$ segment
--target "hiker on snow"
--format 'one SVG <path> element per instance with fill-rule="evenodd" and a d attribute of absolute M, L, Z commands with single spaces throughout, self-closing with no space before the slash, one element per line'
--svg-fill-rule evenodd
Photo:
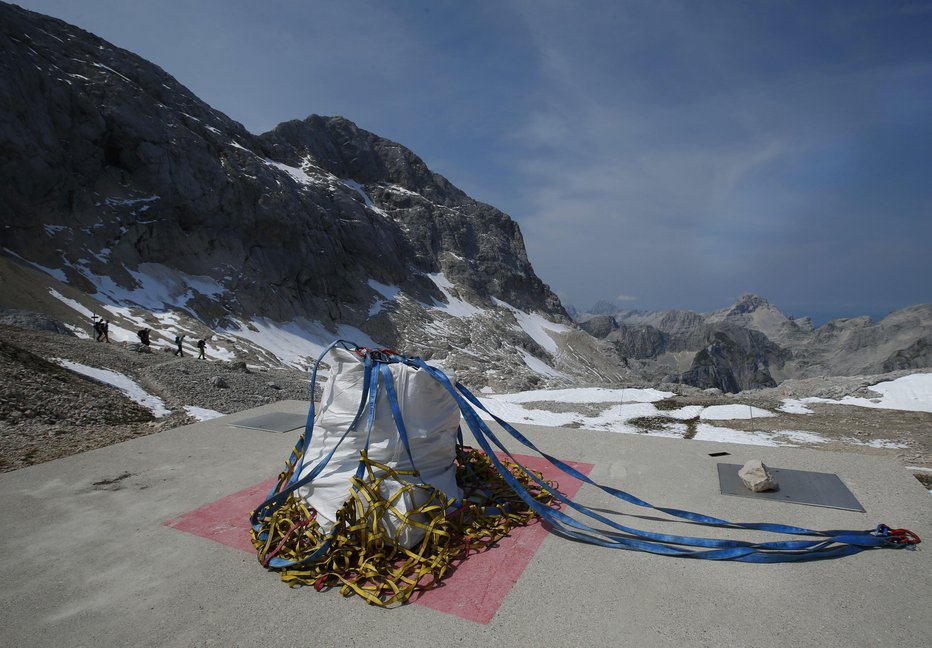
<path fill-rule="evenodd" d="M 146 346 L 150 346 L 150 333 L 151 333 L 150 329 L 146 328 L 147 329 L 142 329 L 137 332 L 137 336 L 138 336 L 142 344 Z"/>
<path fill-rule="evenodd" d="M 197 341 L 197 346 L 199 350 L 199 354 L 198 359 L 206 359 L 205 353 L 206 343 L 206 339 L 201 339 Z"/>
<path fill-rule="evenodd" d="M 180 334 L 175 336 L 175 344 L 177 345 L 177 349 L 174 353 L 174 355 L 183 357 L 182 345 L 185 334 Z"/>

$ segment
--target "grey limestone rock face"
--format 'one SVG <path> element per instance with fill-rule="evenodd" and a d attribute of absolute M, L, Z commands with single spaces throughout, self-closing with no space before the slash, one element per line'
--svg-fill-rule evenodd
<path fill-rule="evenodd" d="M 776 382 L 770 373 L 769 368 L 772 363 L 777 364 L 788 356 L 786 352 L 770 342 L 763 334 L 745 329 L 725 329 L 713 328 L 706 333 L 706 346 L 696 354 L 689 370 L 680 376 L 679 381 L 703 388 L 717 388 L 725 392 L 735 393 L 747 389 L 776 386 Z"/>
<path fill-rule="evenodd" d="M 649 325 L 639 326 L 621 326 L 609 336 L 619 354 L 625 357 L 631 357 L 639 359 L 647 359 L 656 357 L 666 351 L 670 341 L 670 336 Z"/>
<path fill-rule="evenodd" d="M 705 322 L 704 318 L 700 315 L 690 311 L 676 310 L 666 312 L 656 324 L 656 328 L 661 331 L 672 335 L 676 335 L 692 331 L 698 327 L 702 326 Z"/>
<path fill-rule="evenodd" d="M 597 315 L 579 323 L 580 327 L 591 335 L 599 339 L 606 338 L 612 332 L 619 328 L 617 323 L 611 315 Z"/>
<path fill-rule="evenodd" d="M 928 336 L 917 340 L 909 346 L 894 352 L 883 364 L 881 369 L 885 372 L 890 372 L 905 369 L 917 369 L 932 366 L 932 336 Z"/>
<path fill-rule="evenodd" d="M 304 317 L 327 323 L 340 322 L 365 329 L 375 294 L 369 281 L 393 286 L 427 304 L 445 299 L 425 274 L 441 271 L 474 301 L 491 304 L 491 297 L 568 322 L 559 300 L 532 270 L 517 223 L 497 209 L 473 200 L 406 148 L 360 128 L 345 118 L 314 116 L 286 123 L 258 137 L 205 103 L 157 66 L 64 22 L 0 3 L 0 170 L 5 186 L 0 195 L 0 222 L 6 248 L 29 261 L 62 273 L 69 283 L 91 294 L 96 290 L 94 277 L 109 277 L 123 292 L 143 293 L 138 272 L 162 267 L 215 282 L 213 293 L 179 290 L 180 305 L 214 327 L 254 313 L 279 322 Z M 379 332 L 391 334 L 397 324 L 381 322 Z"/>
<path fill-rule="evenodd" d="M 442 271 L 454 283 L 464 288 L 481 301 L 494 296 L 518 308 L 545 311 L 562 320 L 569 320 L 559 300 L 535 274 L 526 254 L 522 235 L 516 223 L 501 211 L 472 199 L 442 176 L 431 171 L 421 159 L 405 147 L 359 128 L 346 118 L 313 116 L 304 120 L 287 122 L 261 137 L 268 150 L 280 155 L 290 152 L 291 159 L 311 159 L 328 173 L 359 183 L 366 196 L 405 232 L 405 241 L 410 247 L 410 261 L 416 269 L 428 272 Z"/>

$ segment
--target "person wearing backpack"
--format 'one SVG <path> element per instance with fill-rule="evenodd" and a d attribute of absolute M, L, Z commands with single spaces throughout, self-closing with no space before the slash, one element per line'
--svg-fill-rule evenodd
<path fill-rule="evenodd" d="M 175 336 L 175 344 L 177 345 L 177 349 L 173 354 L 177 356 L 183 357 L 182 343 L 186 335 L 180 334 Z"/>
<path fill-rule="evenodd" d="M 199 354 L 198 359 L 206 359 L 205 351 L 206 345 L 206 339 L 201 339 L 197 341 L 197 346 L 199 350 Z"/>

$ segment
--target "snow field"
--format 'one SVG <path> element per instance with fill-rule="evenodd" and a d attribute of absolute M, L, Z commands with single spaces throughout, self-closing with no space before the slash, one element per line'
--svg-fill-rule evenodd
<path fill-rule="evenodd" d="M 652 417 L 686 421 L 699 418 L 694 439 L 765 446 L 791 446 L 826 443 L 828 439 L 812 432 L 793 430 L 767 431 L 742 431 L 710 424 L 705 421 L 749 420 L 777 416 L 773 412 L 743 404 L 704 406 L 688 406 L 671 410 L 660 410 L 653 404 L 675 394 L 651 389 L 576 388 L 572 389 L 539 390 L 510 394 L 495 394 L 487 389 L 480 390 L 482 401 L 491 413 L 506 421 L 553 427 L 569 426 L 620 433 L 645 433 L 643 429 L 632 423 L 634 419 Z M 932 373 L 911 375 L 879 384 L 870 389 L 881 395 L 876 399 L 846 397 L 838 401 L 810 398 L 801 400 L 785 399 L 779 410 L 785 413 L 804 415 L 812 412 L 803 403 L 824 402 L 869 407 L 915 411 L 932 411 Z M 685 424 L 672 422 L 660 429 L 647 431 L 649 435 L 682 438 L 688 429 Z M 866 441 L 846 437 L 845 443 L 877 448 L 905 448 L 904 444 L 882 439 Z M 571 405 L 591 405 L 601 403 L 606 406 L 597 415 L 572 411 Z M 561 403 L 563 412 L 529 408 L 524 405 L 538 402 Z M 483 412 L 482 417 L 490 421 L 492 417 Z"/>
<path fill-rule="evenodd" d="M 838 401 L 819 398 L 806 398 L 801 402 L 808 403 L 835 403 L 862 407 L 912 411 L 932 412 L 932 373 L 922 373 L 904 376 L 895 380 L 883 382 L 873 385 L 868 389 L 879 394 L 877 398 L 865 398 L 848 396 Z"/>

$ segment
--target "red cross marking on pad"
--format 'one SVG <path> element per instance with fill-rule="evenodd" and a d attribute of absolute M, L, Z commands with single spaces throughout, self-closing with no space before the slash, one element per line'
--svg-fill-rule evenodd
<path fill-rule="evenodd" d="M 504 599 L 518 580 L 541 544 L 549 533 L 538 521 L 525 527 L 515 528 L 493 548 L 471 556 L 459 564 L 456 569 L 443 580 L 442 586 L 412 596 L 412 603 L 486 625 L 493 618 Z M 183 514 L 163 523 L 166 526 L 199 536 L 230 547 L 255 554 L 249 535 L 249 516 L 253 509 L 263 501 L 276 483 L 276 479 L 270 479 Z M 546 479 L 558 482 L 560 491 L 569 497 L 574 496 L 581 485 L 580 481 L 558 470 L 543 458 L 517 455 L 516 459 L 527 468 L 541 472 Z M 593 464 L 565 461 L 579 472 L 588 475 L 593 468 Z"/>

